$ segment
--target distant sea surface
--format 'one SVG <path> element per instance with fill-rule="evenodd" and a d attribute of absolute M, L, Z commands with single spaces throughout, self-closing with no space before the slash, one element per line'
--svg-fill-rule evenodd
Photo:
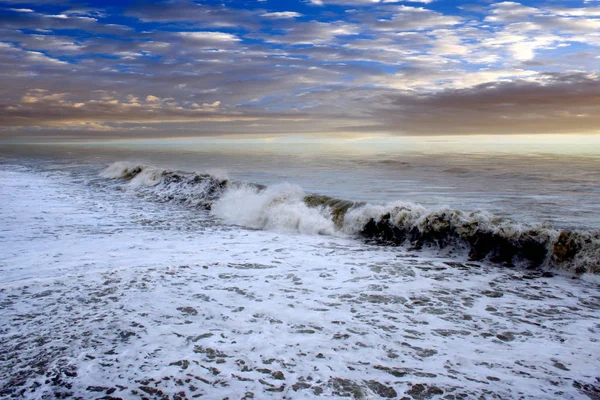
<path fill-rule="evenodd" d="M 126 140 L 109 142 L 66 142 L 0 146 L 0 155 L 7 157 L 15 156 L 35 165 L 41 160 L 67 166 L 71 163 L 96 170 L 116 161 L 135 163 L 166 169 L 215 174 L 268 186 L 285 182 L 299 186 L 307 193 L 314 193 L 352 201 L 383 203 L 401 200 L 435 208 L 443 206 L 466 211 L 484 210 L 519 222 L 534 223 L 549 223 L 556 227 L 594 229 L 600 226 L 600 136 L 555 136 L 493 137 L 428 138 L 395 138 L 355 140 L 231 139 Z"/>

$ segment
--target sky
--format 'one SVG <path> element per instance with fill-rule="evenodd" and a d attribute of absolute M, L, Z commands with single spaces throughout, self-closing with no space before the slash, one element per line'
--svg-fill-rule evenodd
<path fill-rule="evenodd" d="M 53 136 L 102 137 L 170 137 L 273 134 L 348 135 L 360 136 L 379 135 L 600 134 L 600 0 L 495 1 L 397 0 L 97 1 L 42 1 L 0 0 L 0 136 L 6 138 Z"/>

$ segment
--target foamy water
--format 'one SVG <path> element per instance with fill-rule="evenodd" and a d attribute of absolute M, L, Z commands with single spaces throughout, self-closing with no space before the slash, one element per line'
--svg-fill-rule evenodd
<path fill-rule="evenodd" d="M 299 186 L 286 183 L 266 186 L 220 178 L 211 175 L 159 169 L 155 167 L 118 161 L 102 171 L 101 176 L 119 181 L 133 191 L 166 201 L 174 201 L 188 205 L 200 205 L 229 224 L 283 232 L 357 237 L 362 236 L 387 245 L 403 245 L 421 249 L 425 246 L 440 250 L 449 249 L 450 253 L 465 253 L 469 260 L 483 260 L 510 265 L 564 270 L 581 274 L 600 274 L 600 232 L 593 230 L 560 230 L 548 225 L 530 225 L 499 217 L 481 210 L 467 212 L 447 207 L 430 209 L 414 203 L 400 201 L 378 204 L 342 200 L 320 195 L 307 195 Z"/>
<path fill-rule="evenodd" d="M 593 268 L 598 259 L 595 231 L 585 226 L 565 237 L 563 228 L 502 218 L 487 210 L 464 210 L 451 205 L 425 205 L 402 199 L 369 203 L 357 198 L 318 194 L 294 181 L 265 185 L 265 181 L 240 179 L 234 174 L 183 171 L 134 162 L 119 163 L 28 160 L 11 158 L 0 166 L 0 334 L 1 396 L 31 398 L 53 397 L 190 398 L 199 395 L 209 398 L 404 398 L 474 398 L 581 399 L 598 391 L 600 294 Z M 469 242 L 473 236 L 501 244 L 495 251 Z M 507 245 L 510 251 L 532 250 L 510 260 L 500 256 Z M 520 262 L 542 257 L 534 270 L 522 269 Z"/>

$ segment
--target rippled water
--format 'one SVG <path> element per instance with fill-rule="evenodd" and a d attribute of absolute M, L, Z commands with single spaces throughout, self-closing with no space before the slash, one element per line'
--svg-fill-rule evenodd
<path fill-rule="evenodd" d="M 485 157 L 451 155 L 383 154 L 364 155 L 318 152 L 312 154 L 252 153 L 195 148 L 158 149 L 122 144 L 116 147 L 94 146 L 2 148 L 0 167 L 0 398 L 91 398 L 107 396 L 126 398 L 273 398 L 468 398 L 581 399 L 598 394 L 600 294 L 597 277 L 527 270 L 510 265 L 500 267 L 485 260 L 473 262 L 458 254 L 439 254 L 429 249 L 373 245 L 358 237 L 288 229 L 290 219 L 257 227 L 252 220 L 240 225 L 218 210 L 174 198 L 190 188 L 101 176 L 114 160 L 140 161 L 157 166 L 211 172 L 216 176 L 290 188 L 351 199 L 381 202 L 401 198 L 437 208 L 441 202 L 465 209 L 488 209 L 521 222 L 549 219 L 560 225 L 597 229 L 594 200 L 586 194 L 597 192 L 593 156 L 543 157 L 528 168 L 516 167 L 519 157 L 512 155 Z M 242 213 L 249 202 L 263 201 L 265 192 L 249 191 L 246 198 L 235 197 L 232 202 Z M 547 198 L 550 190 L 553 194 L 552 206 L 539 207 Z M 552 173 L 547 167 L 559 163 L 563 172 Z"/>
<path fill-rule="evenodd" d="M 600 140 L 586 140 L 577 146 L 577 138 L 566 144 L 550 139 L 508 141 L 504 139 L 482 141 L 459 139 L 398 139 L 394 141 L 350 142 L 319 142 L 213 141 L 197 139 L 55 144 L 3 146 L 0 154 L 39 157 L 64 163 L 82 163 L 98 168 L 115 161 L 131 161 L 167 168 L 210 173 L 267 185 L 285 182 L 299 185 L 306 191 L 354 201 L 384 202 L 400 200 L 418 203 L 430 207 L 443 205 L 468 211 L 483 210 L 521 222 L 534 223 L 548 223 L 561 228 L 598 229 L 600 223 Z"/>

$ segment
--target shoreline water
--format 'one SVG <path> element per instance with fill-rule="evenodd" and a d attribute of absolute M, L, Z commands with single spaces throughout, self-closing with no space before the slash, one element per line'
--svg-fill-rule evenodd
<path fill-rule="evenodd" d="M 600 298 L 597 283 L 560 275 L 552 278 L 520 268 L 504 268 L 422 250 L 374 245 L 355 238 L 250 229 L 225 223 L 204 209 L 173 201 L 156 201 L 139 191 L 149 187 L 128 187 L 126 181 L 98 178 L 94 168 L 81 172 L 80 166 L 35 169 L 2 165 L 0 169 L 2 208 L 0 303 L 2 307 L 0 379 L 5 396 L 40 397 L 192 398 L 196 396 L 242 398 L 397 398 L 459 398 L 466 397 L 546 399 L 581 399 L 598 392 Z"/>
<path fill-rule="evenodd" d="M 425 247 L 457 253 L 466 253 L 470 261 L 486 261 L 513 267 L 517 264 L 526 268 L 558 269 L 578 274 L 600 274 L 600 231 L 572 231 L 555 229 L 549 226 L 521 224 L 480 211 L 469 213 L 449 208 L 429 210 L 417 204 L 400 201 L 379 205 L 332 198 L 320 195 L 308 195 L 298 186 L 282 184 L 268 187 L 251 183 L 233 181 L 210 175 L 160 169 L 155 167 L 118 162 L 107 167 L 101 174 L 105 178 L 120 180 L 135 190 L 158 198 L 162 201 L 174 201 L 209 210 L 229 223 L 254 228 L 315 234 L 361 236 L 381 244 L 408 246 L 417 249 Z"/>

